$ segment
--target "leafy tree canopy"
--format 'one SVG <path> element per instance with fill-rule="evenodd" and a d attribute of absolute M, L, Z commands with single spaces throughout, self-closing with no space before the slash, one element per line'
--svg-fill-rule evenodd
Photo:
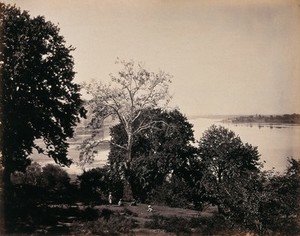
<path fill-rule="evenodd" d="M 199 142 L 199 154 L 202 161 L 207 165 L 208 169 L 212 175 L 216 178 L 217 182 L 222 182 L 223 180 L 238 177 L 238 175 L 249 170 L 257 170 L 260 165 L 259 160 L 259 154 L 257 148 L 247 143 L 244 144 L 239 137 L 234 132 L 227 129 L 221 126 L 212 125 L 209 129 L 205 131 L 202 137 Z"/>
<path fill-rule="evenodd" d="M 192 159 L 195 157 L 196 149 L 191 145 L 194 140 L 192 126 L 188 121 L 186 117 L 177 110 L 167 112 L 160 109 L 146 109 L 139 118 L 135 121 L 134 126 L 139 126 L 139 123 L 147 119 L 159 120 L 154 127 L 143 130 L 142 132 L 135 136 L 132 149 L 132 158 L 130 178 L 136 196 L 140 198 L 146 198 L 149 192 L 163 183 L 168 175 L 175 174 L 182 177 L 189 175 L 189 165 Z M 119 124 L 111 128 L 111 135 L 112 139 L 111 150 L 109 156 L 109 160 L 112 171 L 117 175 L 122 173 L 122 164 L 126 156 L 126 152 L 121 147 L 126 141 L 126 133 L 122 125 Z"/>
<path fill-rule="evenodd" d="M 233 132 L 221 126 L 212 125 L 204 134 L 199 142 L 199 163 L 202 167 L 202 176 L 199 180 L 196 186 L 199 189 L 203 188 L 205 199 L 209 202 L 218 206 L 219 212 L 225 216 L 231 222 L 238 225 L 244 229 L 253 231 L 259 234 L 264 234 L 269 230 L 276 232 L 284 232 L 290 235 L 297 235 L 299 232 L 296 215 L 299 210 L 299 161 L 292 158 L 288 160 L 288 164 L 286 172 L 282 175 L 276 174 L 272 171 L 262 171 L 262 165 L 259 161 L 259 154 L 256 147 L 241 141 L 240 137 Z"/>
<path fill-rule="evenodd" d="M 74 62 L 71 53 L 75 48 L 66 45 L 64 37 L 59 34 L 59 28 L 41 16 L 32 18 L 27 11 L 22 11 L 16 7 L 0 3 L 0 43 L 1 47 L 0 62 L 1 93 L 0 91 L 1 145 L 2 153 L 6 174 L 16 170 L 24 170 L 29 163 L 28 157 L 34 148 L 52 158 L 58 163 L 67 166 L 71 164 L 71 160 L 67 156 L 67 139 L 73 135 L 73 128 L 81 115 L 84 115 L 79 91 L 81 87 L 73 82 L 75 73 L 73 69 Z M 43 139 L 45 146 L 39 146 L 33 141 L 37 139 Z"/>
<path fill-rule="evenodd" d="M 233 132 L 221 126 L 217 126 L 213 125 L 205 132 L 199 142 L 199 157 L 205 171 L 202 181 L 202 184 L 205 188 L 206 193 L 211 202 L 218 205 L 220 210 L 221 210 L 220 206 L 225 202 L 227 198 L 231 198 L 230 193 L 231 184 L 234 180 L 244 178 L 242 179 L 247 179 L 250 175 L 258 173 L 261 166 L 259 159 L 259 154 L 257 148 L 247 143 L 244 144 L 239 137 Z"/>

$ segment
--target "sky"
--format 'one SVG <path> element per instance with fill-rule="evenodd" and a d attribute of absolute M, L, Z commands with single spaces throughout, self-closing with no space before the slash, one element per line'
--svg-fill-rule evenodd
<path fill-rule="evenodd" d="M 174 76 L 170 88 L 173 98 L 171 105 L 187 115 L 234 114 L 267 114 L 300 113 L 300 0 L 209 0 L 186 1 L 180 0 L 84 0 L 0 0 L 6 3 L 15 4 L 23 10 L 28 10 L 31 16 L 43 15 L 47 20 L 59 25 L 61 34 L 65 37 L 67 44 L 77 48 L 73 53 L 76 73 L 75 81 L 79 83 L 93 79 L 108 82 L 110 73 L 116 73 L 119 67 L 115 63 L 117 58 L 141 62 L 150 70 L 156 72 L 162 70 Z"/>

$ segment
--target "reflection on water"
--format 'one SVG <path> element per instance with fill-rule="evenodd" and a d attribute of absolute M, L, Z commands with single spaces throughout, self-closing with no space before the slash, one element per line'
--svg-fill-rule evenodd
<path fill-rule="evenodd" d="M 70 167 L 63 167 L 63 169 L 67 171 L 69 174 L 74 175 L 78 175 L 82 173 L 83 172 L 83 168 L 79 165 L 79 158 L 80 150 L 78 149 L 79 145 L 80 142 L 70 142 L 70 145 L 68 151 L 68 155 L 71 160 L 72 158 L 73 164 L 72 163 Z M 99 167 L 103 167 L 107 163 L 109 151 L 108 145 L 107 144 L 105 145 L 101 145 L 104 147 L 100 147 L 95 157 L 94 161 L 90 164 L 86 164 L 84 167 L 85 171 L 86 170 Z M 37 151 L 34 151 L 32 155 L 30 157 L 33 161 L 38 162 L 42 167 L 48 164 L 55 164 L 54 160 L 45 155 L 40 154 L 39 155 Z M 81 136 L 78 140 L 83 140 Z M 38 141 L 40 142 L 39 145 L 42 141 Z M 108 140 L 108 136 L 107 139 L 105 140 Z"/>
<path fill-rule="evenodd" d="M 299 158 L 300 150 L 300 125 L 274 124 L 243 124 L 223 123 L 217 119 L 198 118 L 196 119 L 191 119 L 190 121 L 194 126 L 195 136 L 196 140 L 199 140 L 205 130 L 206 130 L 213 124 L 217 125 L 221 125 L 235 132 L 241 138 L 244 143 L 248 143 L 254 146 L 258 146 L 258 150 L 261 155 L 261 160 L 265 162 L 264 167 L 268 170 L 275 168 L 275 170 L 282 173 L 286 167 L 286 158 L 289 157 Z"/>

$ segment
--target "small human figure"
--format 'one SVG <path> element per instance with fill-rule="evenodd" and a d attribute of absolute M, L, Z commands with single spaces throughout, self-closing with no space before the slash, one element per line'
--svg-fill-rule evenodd
<path fill-rule="evenodd" d="M 121 198 L 118 203 L 118 206 L 123 206 L 123 203 Z"/>
<path fill-rule="evenodd" d="M 135 199 L 134 198 L 130 205 L 132 206 L 136 206 L 137 204 Z"/>
<path fill-rule="evenodd" d="M 148 205 L 148 206 L 147 212 L 151 212 L 150 213 L 154 210 L 153 209 L 151 205 Z"/>
<path fill-rule="evenodd" d="M 111 192 L 109 192 L 108 201 L 109 201 L 109 205 L 113 204 L 112 203 L 112 196 Z"/>

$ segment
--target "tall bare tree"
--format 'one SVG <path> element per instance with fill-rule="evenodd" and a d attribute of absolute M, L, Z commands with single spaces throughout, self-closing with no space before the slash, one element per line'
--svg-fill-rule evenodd
<path fill-rule="evenodd" d="M 122 68 L 117 75 L 110 75 L 111 79 L 110 83 L 106 85 L 100 82 L 94 82 L 84 85 L 88 94 L 93 98 L 89 101 L 90 112 L 92 115 L 91 123 L 102 123 L 104 119 L 108 117 L 117 118 L 125 130 L 127 138 L 125 146 L 116 145 L 124 150 L 126 154 L 124 158 L 123 168 L 124 176 L 124 191 L 123 195 L 125 200 L 131 200 L 133 196 L 129 179 L 132 157 L 132 147 L 135 136 L 144 130 L 153 127 L 160 121 L 147 117 L 139 119 L 144 109 L 153 108 L 166 107 L 170 100 L 169 89 L 169 85 L 171 82 L 171 76 L 167 73 L 160 71 L 158 73 L 150 72 L 139 63 L 132 61 L 119 60 L 115 63 L 122 65 Z M 92 145 L 88 141 L 82 151 L 88 153 L 87 151 Z M 82 160 L 84 155 L 81 155 Z"/>

